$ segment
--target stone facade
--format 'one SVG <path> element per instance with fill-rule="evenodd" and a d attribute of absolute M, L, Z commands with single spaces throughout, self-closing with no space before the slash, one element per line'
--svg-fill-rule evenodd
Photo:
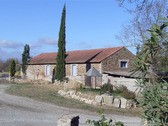
<path fill-rule="evenodd" d="M 28 64 L 26 74 L 28 78 L 28 79 L 35 80 L 46 80 L 51 81 L 53 73 L 53 71 L 55 67 L 55 65 L 49 65 L 48 64 L 49 68 L 49 75 L 46 74 L 47 70 L 46 71 L 47 68 L 46 67 L 47 65 L 29 65 Z"/>
<path fill-rule="evenodd" d="M 77 76 L 84 76 L 86 72 L 86 64 L 77 64 Z"/>
<path fill-rule="evenodd" d="M 71 76 L 72 74 L 72 64 L 66 64 L 66 76 Z"/>
<path fill-rule="evenodd" d="M 133 66 L 132 61 L 135 57 L 130 51 L 125 48 L 122 48 L 122 49 L 118 51 L 114 54 L 108 57 L 102 61 L 102 71 L 117 72 L 129 72 L 131 69 L 130 65 L 131 66 Z M 121 68 L 120 65 L 121 61 L 126 61 L 127 63 L 127 68 Z"/>
<path fill-rule="evenodd" d="M 66 64 L 66 75 L 69 79 L 76 80 L 80 82 L 84 82 L 84 77 L 86 72 L 92 67 L 96 68 L 99 72 L 103 74 L 104 71 L 114 72 L 130 71 L 130 66 L 132 66 L 132 59 L 136 57 L 129 51 L 125 48 L 123 48 L 118 51 L 104 59 L 100 62 L 96 63 L 77 63 L 69 64 L 71 63 Z M 46 64 L 44 65 L 28 65 L 27 70 L 27 75 L 28 79 L 35 80 L 46 80 L 50 81 L 52 80 L 55 66 L 55 64 Z M 122 61 L 127 61 L 127 68 L 121 68 L 120 66 L 120 62 Z M 75 75 L 74 73 L 75 70 Z"/>
<path fill-rule="evenodd" d="M 102 72 L 101 67 L 101 63 L 92 63 L 91 66 L 92 67 L 96 68 L 101 74 Z"/>

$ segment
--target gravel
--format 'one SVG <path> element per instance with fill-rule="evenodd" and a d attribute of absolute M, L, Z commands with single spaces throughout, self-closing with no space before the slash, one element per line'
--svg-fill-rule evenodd
<path fill-rule="evenodd" d="M 33 100 L 29 98 L 22 97 L 10 95 L 5 93 L 5 90 L 11 85 L 4 84 L 0 84 L 0 126 L 57 126 L 57 122 L 59 117 L 66 114 L 70 114 L 75 116 L 79 116 L 80 118 L 79 120 L 80 126 L 87 126 L 85 123 L 87 119 L 96 120 L 100 119 L 97 113 L 85 111 L 77 109 L 72 109 L 58 106 L 51 104 L 46 103 Z M 108 114 L 107 113 L 106 117 L 111 118 L 116 121 L 121 121 L 122 123 L 123 121 L 126 126 L 142 126 L 141 119 L 138 117 L 133 117 L 120 115 Z"/>

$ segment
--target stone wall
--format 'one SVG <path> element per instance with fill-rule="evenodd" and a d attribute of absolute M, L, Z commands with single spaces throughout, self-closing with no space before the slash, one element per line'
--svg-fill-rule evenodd
<path fill-rule="evenodd" d="M 86 72 L 86 64 L 77 64 L 77 76 L 84 76 Z"/>
<path fill-rule="evenodd" d="M 132 78 L 117 77 L 108 76 L 107 74 L 103 74 L 102 81 L 102 85 L 109 83 L 112 85 L 114 85 L 114 87 L 117 87 L 122 85 L 126 86 L 129 90 L 134 92 L 137 93 L 138 93 L 138 92 L 140 88 L 138 87 L 137 87 L 136 83 L 136 79 Z"/>
<path fill-rule="evenodd" d="M 87 71 L 86 72 L 87 68 L 86 70 L 86 64 L 76 64 L 76 68 L 78 68 L 76 70 L 77 76 L 85 76 L 85 74 Z M 72 65 L 74 64 L 66 64 L 66 76 L 72 76 Z M 95 67 L 99 72 L 101 71 L 101 67 L 100 63 L 93 63 L 92 62 L 91 67 Z"/>
<path fill-rule="evenodd" d="M 92 62 L 91 67 L 93 67 L 99 71 L 101 74 L 101 63 L 93 63 Z"/>
<path fill-rule="evenodd" d="M 70 114 L 65 114 L 67 115 L 63 115 L 59 117 L 57 126 L 79 126 L 79 116 L 75 116 Z"/>
<path fill-rule="evenodd" d="M 114 96 L 106 94 L 98 95 L 96 95 L 94 100 L 89 98 L 84 97 L 84 95 L 80 92 L 73 90 L 68 91 L 64 90 L 59 90 L 58 93 L 62 96 L 67 97 L 78 100 L 87 104 L 98 106 L 100 105 L 104 105 L 112 107 L 121 108 L 129 108 L 136 107 L 136 102 L 133 100 L 129 100 L 122 97 Z"/>
<path fill-rule="evenodd" d="M 71 76 L 72 74 L 72 64 L 66 64 L 66 76 Z"/>
<path fill-rule="evenodd" d="M 55 67 L 55 65 L 49 65 L 50 67 L 50 74 L 48 77 L 46 74 L 46 65 L 28 65 L 27 68 L 26 74 L 28 79 L 33 80 L 46 80 L 51 81 L 52 79 L 53 71 Z"/>
<path fill-rule="evenodd" d="M 118 51 L 114 54 L 110 56 L 102 61 L 102 70 L 104 71 L 115 72 L 119 72 L 123 71 L 128 72 L 132 69 L 131 68 L 130 66 L 133 66 L 132 61 L 135 57 L 130 51 L 125 48 L 122 48 L 122 49 Z M 120 61 L 127 61 L 128 63 L 128 68 L 120 68 Z"/>
<path fill-rule="evenodd" d="M 50 75 L 48 76 L 46 76 L 46 65 L 28 65 L 26 73 L 27 73 L 27 78 L 31 80 L 46 80 L 50 81 L 52 80 L 53 72 L 53 71 L 55 67 L 55 65 L 49 65 L 50 67 Z M 79 82 L 84 83 L 84 76 L 86 72 L 86 64 L 76 64 L 76 70 L 77 76 L 72 76 L 72 64 L 66 64 L 66 77 L 68 77 L 70 79 L 75 80 Z M 96 66 L 95 64 L 94 66 Z"/>

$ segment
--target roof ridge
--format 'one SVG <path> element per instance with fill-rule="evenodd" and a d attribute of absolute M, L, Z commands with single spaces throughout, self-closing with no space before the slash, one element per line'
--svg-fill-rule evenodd
<path fill-rule="evenodd" d="M 77 50 L 67 51 L 67 52 L 80 51 L 95 50 L 107 49 L 116 48 L 123 48 L 125 46 L 117 46 L 119 47 L 115 47 L 103 48 L 91 49 L 81 50 Z"/>
<path fill-rule="evenodd" d="M 117 48 L 123 48 L 125 46 L 117 46 L 119 47 L 114 47 L 104 48 L 92 49 L 81 50 L 77 50 L 67 51 L 65 52 L 72 52 L 79 51 L 83 51 L 96 50 L 106 49 Z M 45 54 L 58 53 L 56 52 L 49 52 L 47 53 L 41 53 L 38 55 Z"/>
<path fill-rule="evenodd" d="M 115 51 L 111 53 L 99 61 L 100 62 L 111 55 L 112 55 L 121 49 L 125 47 L 123 46 L 119 47 L 117 47 L 115 48 L 120 48 Z M 110 48 L 109 47 L 109 49 L 110 49 Z"/>

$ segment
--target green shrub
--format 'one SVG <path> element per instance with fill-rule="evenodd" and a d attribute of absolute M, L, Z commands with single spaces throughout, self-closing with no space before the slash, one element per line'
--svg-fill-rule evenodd
<path fill-rule="evenodd" d="M 83 85 L 81 83 L 79 88 L 81 89 L 79 90 L 83 90 Z"/>
<path fill-rule="evenodd" d="M 97 121 L 93 120 L 87 120 L 86 123 L 87 124 L 95 126 L 124 126 L 124 124 L 123 123 L 119 121 L 120 122 L 113 122 L 113 121 L 111 118 L 108 122 L 107 119 L 105 116 L 104 114 L 103 116 L 103 110 L 99 110 L 101 111 L 98 111 L 98 113 L 101 118 L 101 119 Z"/>
<path fill-rule="evenodd" d="M 141 114 L 142 118 L 146 120 L 148 125 L 155 126 L 168 126 L 168 90 L 164 90 L 163 87 L 168 87 L 168 83 L 166 81 L 162 83 L 156 83 L 155 87 L 153 86 L 152 88 L 148 86 L 148 88 L 144 88 L 144 89 L 141 93 L 143 97 L 137 101 L 140 103 L 139 106 L 140 107 L 142 108 Z"/>
<path fill-rule="evenodd" d="M 16 72 L 16 67 L 15 60 L 13 58 L 12 61 L 10 63 L 9 74 L 10 72 L 10 77 L 14 77 Z"/>
<path fill-rule="evenodd" d="M 120 94 L 120 96 L 121 96 L 127 99 L 135 99 L 136 96 L 135 93 L 129 90 L 128 89 L 126 86 L 122 85 L 118 87 L 116 87 L 116 92 Z"/>
<path fill-rule="evenodd" d="M 105 93 L 112 93 L 113 91 L 113 86 L 110 84 L 104 84 L 101 89 L 100 92 L 100 94 Z"/>

